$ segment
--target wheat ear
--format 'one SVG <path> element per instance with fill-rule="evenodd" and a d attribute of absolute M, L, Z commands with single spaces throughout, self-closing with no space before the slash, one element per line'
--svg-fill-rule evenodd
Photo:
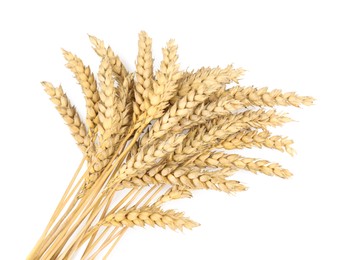
<path fill-rule="evenodd" d="M 128 75 L 128 71 L 127 70 L 120 59 L 113 51 L 109 45 L 106 49 L 103 41 L 95 37 L 96 36 L 89 35 L 89 39 L 93 45 L 93 48 L 97 54 L 97 55 L 101 57 L 101 58 L 108 57 L 110 65 L 112 69 L 113 75 L 120 85 L 122 85 L 124 80 Z"/>
<path fill-rule="evenodd" d="M 160 68 L 156 73 L 156 80 L 153 80 L 152 91 L 149 90 L 147 98 L 151 106 L 147 109 L 147 115 L 153 119 L 160 118 L 164 113 L 164 109 L 169 105 L 169 101 L 176 95 L 178 86 L 177 83 L 181 76 L 181 74 L 179 71 L 179 66 L 177 63 L 178 56 L 177 55 L 177 47 L 174 41 L 170 40 L 167 44 L 167 47 L 163 49 L 163 59 L 161 63 Z"/>
<path fill-rule="evenodd" d="M 187 77 L 181 82 L 180 81 L 180 86 L 178 90 L 177 96 L 170 101 L 174 103 L 179 99 L 183 97 L 192 90 L 198 90 L 200 85 L 208 85 L 206 86 L 216 85 L 220 89 L 225 85 L 234 82 L 238 82 L 239 78 L 244 74 L 244 70 L 241 68 L 235 69 L 230 65 L 223 69 L 219 67 L 215 68 L 200 68 L 197 72 L 193 73 Z"/>
<path fill-rule="evenodd" d="M 134 177 L 129 180 L 122 181 L 119 185 L 115 186 L 116 190 L 120 190 L 124 188 L 131 188 L 152 185 L 162 184 L 177 186 L 181 189 L 188 189 L 192 190 L 203 189 L 207 189 L 221 191 L 228 193 L 233 193 L 243 191 L 247 189 L 244 185 L 235 180 L 228 180 L 221 177 L 215 176 L 211 173 L 207 174 L 208 173 L 203 174 L 198 172 L 190 172 L 186 175 L 179 176 L 172 173 L 165 176 L 159 173 L 153 176 L 144 175 L 141 177 Z"/>
<path fill-rule="evenodd" d="M 304 105 L 308 106 L 313 104 L 314 100 L 312 97 L 306 96 L 300 96 L 293 92 L 289 92 L 285 93 L 280 90 L 276 90 L 268 91 L 268 88 L 264 88 L 246 87 L 237 86 L 230 89 L 225 92 L 224 91 L 224 95 L 228 95 L 239 101 L 243 104 L 247 106 L 266 106 L 270 107 L 277 106 L 292 106 L 299 107 L 300 105 Z"/>
<path fill-rule="evenodd" d="M 55 88 L 51 83 L 47 82 L 41 82 L 46 92 L 50 96 L 50 100 L 55 104 L 57 110 L 60 114 L 70 129 L 72 135 L 76 141 L 80 149 L 84 153 L 86 153 L 90 145 L 90 141 L 88 136 L 86 132 L 86 126 L 81 120 L 74 106 L 72 106 L 69 100 L 63 90 L 61 86 Z"/>
<path fill-rule="evenodd" d="M 135 95 L 134 112 L 137 117 L 142 117 L 142 113 L 146 111 L 151 105 L 148 98 L 148 93 L 152 91 L 153 62 L 152 55 L 152 42 L 151 38 L 147 34 L 147 33 L 142 31 L 139 35 L 138 48 L 138 53 L 136 65 L 136 76 Z"/>
<path fill-rule="evenodd" d="M 216 146 L 218 148 L 223 148 L 228 150 L 248 148 L 256 147 L 260 148 L 265 147 L 272 149 L 276 149 L 283 152 L 285 151 L 289 154 L 293 156 L 295 154 L 295 150 L 291 146 L 294 142 L 286 137 L 276 135 L 272 137 L 269 131 L 262 131 L 254 130 L 252 131 L 242 131 L 230 136 L 221 143 Z"/>
<path fill-rule="evenodd" d="M 91 71 L 90 66 L 84 66 L 82 60 L 72 53 L 65 50 L 62 50 L 65 58 L 68 62 L 66 66 L 74 73 L 75 77 L 82 88 L 83 92 L 85 96 L 87 112 L 86 123 L 91 133 L 95 133 L 96 127 L 98 123 L 98 105 L 100 100 L 96 82 L 94 75 Z"/>
<path fill-rule="evenodd" d="M 153 206 L 158 207 L 159 207 L 163 204 L 169 201 L 186 198 L 190 198 L 192 197 L 192 193 L 187 189 L 181 189 L 181 188 L 177 186 L 173 186 L 167 190 L 164 194 L 159 197 L 153 205 Z"/>
<path fill-rule="evenodd" d="M 212 152 L 210 153 L 206 153 L 202 155 L 195 159 L 194 164 L 199 167 L 208 167 L 223 168 L 240 169 L 247 170 L 254 173 L 260 172 L 270 176 L 277 176 L 283 178 L 288 178 L 292 176 L 292 173 L 287 170 L 283 168 L 277 163 L 272 163 L 266 160 L 257 159 L 253 158 L 248 158 L 235 154 L 226 154 L 222 152 Z"/>
<path fill-rule="evenodd" d="M 142 226 L 148 225 L 153 227 L 158 226 L 163 228 L 168 227 L 173 230 L 180 229 L 178 230 L 183 230 L 183 228 L 191 229 L 195 227 L 199 226 L 199 224 L 185 217 L 183 213 L 179 213 L 172 210 L 163 211 L 163 210 L 157 207 L 149 207 L 147 206 L 139 209 L 133 208 L 127 209 L 123 209 L 116 213 L 108 216 L 104 219 L 100 225 L 127 226 L 125 227 Z"/>

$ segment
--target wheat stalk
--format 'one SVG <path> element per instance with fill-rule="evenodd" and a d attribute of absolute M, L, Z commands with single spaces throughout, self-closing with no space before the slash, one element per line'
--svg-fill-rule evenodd
<path fill-rule="evenodd" d="M 274 149 L 294 155 L 293 141 L 286 137 L 271 134 L 268 128 L 281 126 L 292 121 L 285 113 L 276 111 L 273 107 L 311 105 L 314 98 L 267 88 L 244 87 L 239 84 L 245 70 L 231 66 L 211 68 L 205 67 L 190 71 L 182 71 L 178 63 L 178 48 L 174 40 L 170 40 L 162 50 L 163 57 L 159 67 L 154 70 L 152 54 L 152 40 L 145 31 L 139 34 L 136 72 L 129 72 L 110 46 L 106 47 L 103 41 L 93 36 L 88 36 L 95 51 L 101 59 L 96 81 L 93 72 L 77 56 L 67 51 L 63 52 L 69 68 L 82 88 L 86 100 L 87 118 L 83 123 L 60 85 L 57 89 L 47 82 L 42 82 L 45 90 L 68 126 L 79 147 L 84 154 L 84 158 L 70 183 L 43 234 L 27 259 L 71 259 L 80 247 L 86 245 L 82 259 L 96 259 L 106 247 L 110 247 L 104 258 L 105 260 L 129 227 L 150 225 L 174 229 L 193 228 L 199 225 L 175 210 L 162 210 L 164 204 L 177 199 L 190 198 L 195 190 L 215 190 L 227 193 L 236 193 L 248 189 L 240 181 L 232 178 L 240 171 L 248 171 L 287 179 L 293 174 L 279 164 L 264 159 L 250 158 L 241 155 L 241 149 L 254 147 Z M 84 174 L 79 175 L 80 170 L 86 160 L 88 164 Z M 117 203 L 115 197 L 123 195 L 125 190 L 129 191 Z M 236 148 L 240 154 L 228 153 Z"/>

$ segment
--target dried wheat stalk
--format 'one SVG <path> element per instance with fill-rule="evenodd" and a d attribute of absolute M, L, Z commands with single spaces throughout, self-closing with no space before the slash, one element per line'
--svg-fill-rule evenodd
<path fill-rule="evenodd" d="M 294 155 L 293 140 L 277 135 L 271 135 L 267 128 L 280 126 L 291 121 L 286 114 L 276 111 L 273 107 L 309 105 L 313 104 L 313 98 L 266 88 L 244 87 L 238 83 L 244 73 L 243 69 L 231 66 L 214 68 L 204 67 L 194 71 L 181 71 L 178 62 L 177 45 L 171 39 L 162 51 L 163 58 L 158 69 L 153 69 L 152 40 L 146 32 L 140 32 L 138 43 L 138 52 L 135 72 L 129 72 L 110 46 L 105 47 L 104 42 L 93 36 L 89 36 L 94 50 L 101 59 L 97 79 L 88 67 L 75 55 L 67 51 L 63 51 L 67 64 L 82 88 L 86 101 L 87 115 L 86 122 L 82 122 L 78 114 L 61 87 L 56 88 L 47 82 L 42 82 L 45 90 L 70 129 L 72 134 L 84 156 L 77 173 L 81 170 L 84 161 L 88 161 L 86 172 L 79 178 L 76 173 L 43 234 L 27 259 L 70 259 L 79 247 L 86 246 L 82 259 L 93 259 L 99 256 L 106 247 L 110 246 L 105 259 L 129 227 L 148 225 L 174 229 L 193 228 L 199 224 L 172 210 L 165 210 L 161 208 L 167 201 L 192 197 L 192 191 L 201 189 L 222 191 L 230 194 L 248 189 L 237 180 L 232 179 L 235 172 L 243 170 L 284 178 L 291 177 L 291 173 L 278 164 L 261 159 L 243 157 L 239 154 L 229 154 L 224 151 L 254 147 L 274 149 Z M 125 191 L 130 191 L 117 203 L 113 203 L 113 197 Z M 142 192 L 142 198 L 136 200 Z"/>

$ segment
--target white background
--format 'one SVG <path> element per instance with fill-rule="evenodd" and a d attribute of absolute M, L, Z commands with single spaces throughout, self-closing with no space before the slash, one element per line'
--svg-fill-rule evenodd
<path fill-rule="evenodd" d="M 111 45 L 130 69 L 133 69 L 137 51 L 137 35 L 140 30 L 146 30 L 153 39 L 154 56 L 158 62 L 161 57 L 160 50 L 168 39 L 175 38 L 179 46 L 180 62 L 183 68 L 233 64 L 249 70 L 241 83 L 245 85 L 267 86 L 314 96 L 317 100 L 315 106 L 303 109 L 290 109 L 291 116 L 298 121 L 277 131 L 294 139 L 298 155 L 294 158 L 278 152 L 248 151 L 242 154 L 278 161 L 295 174 L 289 181 L 247 173 L 240 173 L 237 178 L 250 187 L 248 191 L 235 196 L 214 192 L 197 192 L 192 200 L 186 200 L 171 204 L 203 225 L 190 232 L 176 233 L 169 230 L 136 228 L 128 231 L 111 258 L 128 259 L 288 259 L 353 259 L 352 166 L 352 73 L 353 69 L 352 8 L 347 1 L 159 1 L 34 1 L 0 1 L 0 12 L 1 134 L 0 236 L 1 240 L 0 259 L 24 259 L 43 229 L 80 160 L 80 153 L 63 122 L 41 87 L 40 81 L 47 80 L 57 85 L 61 83 L 83 113 L 84 101 L 80 89 L 67 69 L 59 48 L 64 48 L 74 52 L 96 71 L 99 60 L 91 49 L 87 33 L 95 35 Z"/>

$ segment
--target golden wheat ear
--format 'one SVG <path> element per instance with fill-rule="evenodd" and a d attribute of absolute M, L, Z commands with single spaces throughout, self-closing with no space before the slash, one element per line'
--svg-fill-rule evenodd
<path fill-rule="evenodd" d="M 109 215 L 98 225 L 105 225 L 109 226 L 111 225 L 121 227 L 129 227 L 138 226 L 142 227 L 148 225 L 153 227 L 158 226 L 164 228 L 168 227 L 173 230 L 180 229 L 178 230 L 183 230 L 183 228 L 191 229 L 195 227 L 199 226 L 199 224 L 185 217 L 183 213 L 179 213 L 172 210 L 163 211 L 163 210 L 157 207 L 150 207 L 146 206 L 138 209 L 133 208 L 127 209 L 123 209 L 118 212 L 114 214 Z"/>
<path fill-rule="evenodd" d="M 109 45 L 106 49 L 104 42 L 96 37 L 91 35 L 88 35 L 89 39 L 93 46 L 93 48 L 96 53 L 99 57 L 104 58 L 106 55 L 109 59 L 109 61 L 112 68 L 114 78 L 118 81 L 120 85 L 123 85 L 124 80 L 129 74 L 126 68 L 120 59 L 119 56 L 114 53 L 110 46 Z"/>
<path fill-rule="evenodd" d="M 81 120 L 74 106 L 72 106 L 68 98 L 64 92 L 61 86 L 56 88 L 49 82 L 44 81 L 41 83 L 44 88 L 45 92 L 50 96 L 50 100 L 55 104 L 57 110 L 60 114 L 69 128 L 70 128 L 71 133 L 80 149 L 84 153 L 86 153 L 90 145 L 90 141 L 86 132 L 86 126 Z"/>
<path fill-rule="evenodd" d="M 91 71 L 90 67 L 83 64 L 82 60 L 72 53 L 62 49 L 63 55 L 67 62 L 66 66 L 71 70 L 79 84 L 80 84 L 85 97 L 87 113 L 86 122 L 87 125 L 91 134 L 95 133 L 98 122 L 98 106 L 100 99 L 96 81 L 94 75 Z"/>

